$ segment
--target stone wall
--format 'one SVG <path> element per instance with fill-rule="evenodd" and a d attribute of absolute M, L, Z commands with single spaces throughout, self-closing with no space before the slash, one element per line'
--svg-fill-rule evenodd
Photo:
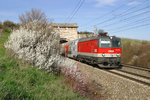
<path fill-rule="evenodd" d="M 67 40 L 67 41 L 71 41 L 77 39 L 78 37 L 77 32 L 77 28 L 63 28 L 59 27 L 61 28 L 56 28 L 54 29 L 58 31 L 59 34 L 60 32 L 60 38 L 63 38 Z"/>
<path fill-rule="evenodd" d="M 77 39 L 78 39 L 77 29 L 78 27 L 76 23 L 71 24 L 65 23 L 51 23 L 52 28 L 53 26 L 54 31 L 55 31 L 60 34 L 60 38 L 63 39 L 68 40 L 66 41 L 71 41 Z"/>

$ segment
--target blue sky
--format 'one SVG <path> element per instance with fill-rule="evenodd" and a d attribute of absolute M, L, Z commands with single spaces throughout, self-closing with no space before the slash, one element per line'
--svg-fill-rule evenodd
<path fill-rule="evenodd" d="M 77 23 L 79 27 L 77 31 L 91 31 L 93 32 L 95 26 L 99 29 L 103 29 L 106 31 L 111 35 L 115 35 L 115 36 L 131 38 L 135 39 L 150 40 L 150 6 L 150 0 L 85 0 L 85 1 L 81 7 L 72 19 L 71 21 L 67 20 L 71 17 L 73 9 L 74 9 L 80 0 L 0 0 L 0 21 L 9 20 L 19 23 L 18 15 L 25 13 L 27 11 L 31 10 L 31 8 L 37 8 L 41 10 L 46 14 L 48 18 L 53 20 L 53 22 L 60 23 Z"/>

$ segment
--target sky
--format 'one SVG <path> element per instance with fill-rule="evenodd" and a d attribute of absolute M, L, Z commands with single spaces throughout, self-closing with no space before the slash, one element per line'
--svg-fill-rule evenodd
<path fill-rule="evenodd" d="M 150 42 L 150 0 L 0 0 L 0 21 L 10 20 L 11 21 L 18 23 L 20 23 L 18 17 L 19 15 L 23 14 L 27 11 L 29 11 L 33 8 L 35 8 L 39 9 L 44 12 L 49 20 L 54 22 L 55 23 L 77 23 L 79 27 L 78 26 L 78 31 L 87 31 L 94 32 L 95 28 L 99 29 L 103 29 L 104 31 L 108 32 L 109 35 L 114 35 L 120 37 L 133 38 L 131 39 L 149 40 Z M 76 8 L 76 13 L 72 11 Z M 80 7 L 78 6 L 81 5 Z"/>

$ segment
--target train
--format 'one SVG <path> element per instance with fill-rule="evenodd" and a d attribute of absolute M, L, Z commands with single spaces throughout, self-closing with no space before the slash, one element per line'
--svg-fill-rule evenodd
<path fill-rule="evenodd" d="M 61 44 L 61 54 L 65 56 L 79 61 L 84 62 L 95 65 L 97 65 L 101 68 L 113 68 L 120 67 L 121 65 L 121 54 L 122 50 L 121 45 L 121 39 L 115 36 L 108 36 L 107 33 L 105 33 L 95 36 L 86 38 L 82 38 L 71 41 Z"/>

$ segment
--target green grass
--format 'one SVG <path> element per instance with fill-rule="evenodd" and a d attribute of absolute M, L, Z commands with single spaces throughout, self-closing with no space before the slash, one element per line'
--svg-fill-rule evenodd
<path fill-rule="evenodd" d="M 43 70 L 39 70 L 37 67 L 33 67 L 28 64 L 29 63 L 24 63 L 21 61 L 17 59 L 15 59 L 11 57 L 6 53 L 6 49 L 4 48 L 4 44 L 7 40 L 9 35 L 11 35 L 8 33 L 4 33 L 0 38 L 0 100 L 84 100 L 88 98 L 83 98 L 77 93 L 65 86 L 65 82 L 64 84 L 63 79 L 61 76 L 53 74 L 54 73 L 47 73 L 47 72 Z"/>
<path fill-rule="evenodd" d="M 142 42 L 142 40 L 130 39 L 125 38 L 121 38 L 122 43 L 126 43 L 137 44 L 141 44 Z"/>
<path fill-rule="evenodd" d="M 4 44 L 7 40 L 9 35 L 11 34 L 9 33 L 3 33 L 3 34 L 0 38 L 0 57 L 4 57 L 6 54 L 6 50 L 4 46 Z"/>

